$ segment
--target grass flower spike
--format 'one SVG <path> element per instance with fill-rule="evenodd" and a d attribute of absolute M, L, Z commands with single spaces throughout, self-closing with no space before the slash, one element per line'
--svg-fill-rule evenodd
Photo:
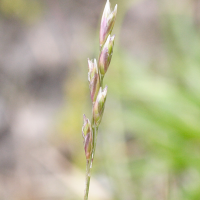
<path fill-rule="evenodd" d="M 100 30 L 100 35 L 99 39 L 100 43 L 100 51 L 98 63 L 95 58 L 93 61 L 88 59 L 88 70 L 89 68 L 88 77 L 91 98 L 92 102 L 92 117 L 91 124 L 88 118 L 84 115 L 83 117 L 84 121 L 82 129 L 82 133 L 84 141 L 84 145 L 86 160 L 86 183 L 85 187 L 84 200 L 88 200 L 89 189 L 90 183 L 90 179 L 91 171 L 93 164 L 95 153 L 97 139 L 98 129 L 101 122 L 104 111 L 107 95 L 107 85 L 103 90 L 103 80 L 106 73 L 110 64 L 113 52 L 114 42 L 115 36 L 110 36 L 115 22 L 117 11 L 117 4 L 112 12 L 111 12 L 109 0 L 107 0 L 103 13 L 101 21 Z"/>
<path fill-rule="evenodd" d="M 87 119 L 85 115 L 83 115 L 84 123 L 82 129 L 82 133 L 84 140 L 84 147 L 85 151 L 86 159 L 89 160 L 92 152 L 93 146 L 93 140 L 92 136 L 93 137 L 91 124 L 89 120 L 90 119 Z"/>
<path fill-rule="evenodd" d="M 93 103 L 95 102 L 100 86 L 100 79 L 98 70 L 97 65 L 96 59 L 95 58 L 93 63 L 92 61 L 88 59 L 88 65 L 89 69 L 88 76 L 89 85 L 91 98 Z"/>
<path fill-rule="evenodd" d="M 103 115 L 105 104 L 106 99 L 107 95 L 107 85 L 102 92 L 102 88 L 100 88 L 96 101 L 93 108 L 93 116 L 95 125 L 98 126 L 100 123 Z"/>
<path fill-rule="evenodd" d="M 111 12 L 110 4 L 109 0 L 107 0 L 104 10 L 101 21 L 100 30 L 100 39 L 99 37 L 100 43 L 100 47 L 102 47 L 106 40 L 106 39 L 110 33 L 111 33 L 114 26 L 115 20 L 116 20 L 117 8 L 117 4 L 115 7 L 113 11 Z"/>
<path fill-rule="evenodd" d="M 102 76 L 104 76 L 109 66 L 112 56 L 113 51 L 114 41 L 115 36 L 112 36 L 112 37 L 109 35 L 106 41 L 106 42 L 103 47 L 99 58 L 99 69 Z"/>

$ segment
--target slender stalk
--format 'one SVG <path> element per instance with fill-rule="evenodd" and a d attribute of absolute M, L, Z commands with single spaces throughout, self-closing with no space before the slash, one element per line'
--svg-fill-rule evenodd
<path fill-rule="evenodd" d="M 103 80 L 104 76 L 101 75 L 100 86 L 101 87 L 103 88 Z"/>
<path fill-rule="evenodd" d="M 84 200 L 88 200 L 89 187 L 90 183 L 90 168 L 91 170 L 90 165 L 91 164 L 90 161 L 91 160 L 87 161 L 86 166 L 86 183 L 85 187 Z"/>
<path fill-rule="evenodd" d="M 97 139 L 98 131 L 98 127 L 94 127 L 93 130 L 94 128 L 94 146 L 92 156 L 92 160 L 93 162 L 94 158 L 96 147 Z"/>

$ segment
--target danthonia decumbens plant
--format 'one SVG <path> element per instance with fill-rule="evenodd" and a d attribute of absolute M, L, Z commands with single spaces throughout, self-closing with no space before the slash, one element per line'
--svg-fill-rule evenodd
<path fill-rule="evenodd" d="M 90 92 L 92 103 L 92 118 L 91 122 L 84 114 L 83 119 L 84 121 L 82 129 L 82 134 L 84 141 L 84 147 L 86 159 L 86 180 L 84 196 L 84 200 L 88 200 L 88 197 L 90 182 L 91 171 L 94 159 L 95 152 L 97 139 L 98 129 L 103 115 L 107 94 L 107 86 L 103 87 L 103 80 L 106 73 L 110 64 L 113 52 L 114 43 L 115 35 L 111 36 L 112 29 L 113 29 L 116 17 L 117 11 L 117 4 L 112 12 L 111 10 L 109 0 L 107 0 L 103 13 L 101 21 L 100 30 L 99 43 L 100 41 L 100 52 L 98 62 L 94 59 L 95 60 L 88 60 L 88 69 L 89 67 L 88 77 Z"/>

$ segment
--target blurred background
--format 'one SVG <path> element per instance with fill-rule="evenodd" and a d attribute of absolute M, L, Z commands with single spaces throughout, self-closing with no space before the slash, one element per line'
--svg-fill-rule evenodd
<path fill-rule="evenodd" d="M 113 58 L 104 82 L 108 87 L 108 95 L 103 119 L 99 131 L 95 160 L 93 168 L 89 199 L 102 200 L 200 200 L 200 11 L 200 0 L 111 0 L 112 8 L 117 2 L 118 6 L 117 18 L 113 32 L 116 36 Z M 83 199 L 85 176 L 85 159 L 81 130 L 84 114 L 91 119 L 91 103 L 87 78 L 88 69 L 87 58 L 97 58 L 99 53 L 99 45 L 98 41 L 100 20 L 106 0 L 0 0 L 0 200 L 78 200 Z"/>

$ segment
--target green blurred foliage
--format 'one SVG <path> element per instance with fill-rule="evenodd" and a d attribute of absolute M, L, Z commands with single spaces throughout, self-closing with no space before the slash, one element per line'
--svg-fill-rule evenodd
<path fill-rule="evenodd" d="M 121 47 L 117 41 L 117 36 L 112 61 L 104 82 L 108 85 L 108 95 L 104 115 L 99 132 L 93 175 L 99 175 L 106 176 L 109 182 L 110 189 L 113 193 L 113 199 L 121 199 L 154 200 L 159 199 L 182 200 L 200 200 L 200 194 L 200 83 L 200 61 L 199 57 L 200 47 L 200 37 L 198 27 L 195 25 L 193 16 L 183 10 L 177 13 L 172 8 L 164 9 L 164 1 L 158 5 L 161 12 L 159 16 L 161 33 L 165 55 L 162 60 L 153 58 L 152 61 L 145 61 L 134 58 L 131 53 Z M 83 151 L 81 131 L 82 122 L 80 117 L 85 112 L 90 115 L 91 106 L 89 96 L 89 90 L 87 84 L 87 60 L 79 62 L 86 64 L 81 64 L 76 73 L 80 74 L 67 81 L 68 88 L 66 92 L 67 99 L 65 112 L 60 127 L 60 131 L 65 133 L 65 138 L 76 146 L 73 152 L 72 160 L 84 170 L 85 160 Z M 123 33 L 124 32 L 118 28 L 112 32 L 119 30 Z M 119 20 L 123 21 L 123 15 Z M 159 66 L 162 62 L 163 66 Z"/>
<path fill-rule="evenodd" d="M 29 22 L 34 21 L 34 20 L 39 18 L 40 15 L 42 10 L 41 7 L 41 2 L 40 2 L 37 0 L 1 0 L 0 3 L 0 13 L 1 13 L 6 17 L 11 18 L 15 18 L 19 20 L 21 20 L 25 22 Z"/>

